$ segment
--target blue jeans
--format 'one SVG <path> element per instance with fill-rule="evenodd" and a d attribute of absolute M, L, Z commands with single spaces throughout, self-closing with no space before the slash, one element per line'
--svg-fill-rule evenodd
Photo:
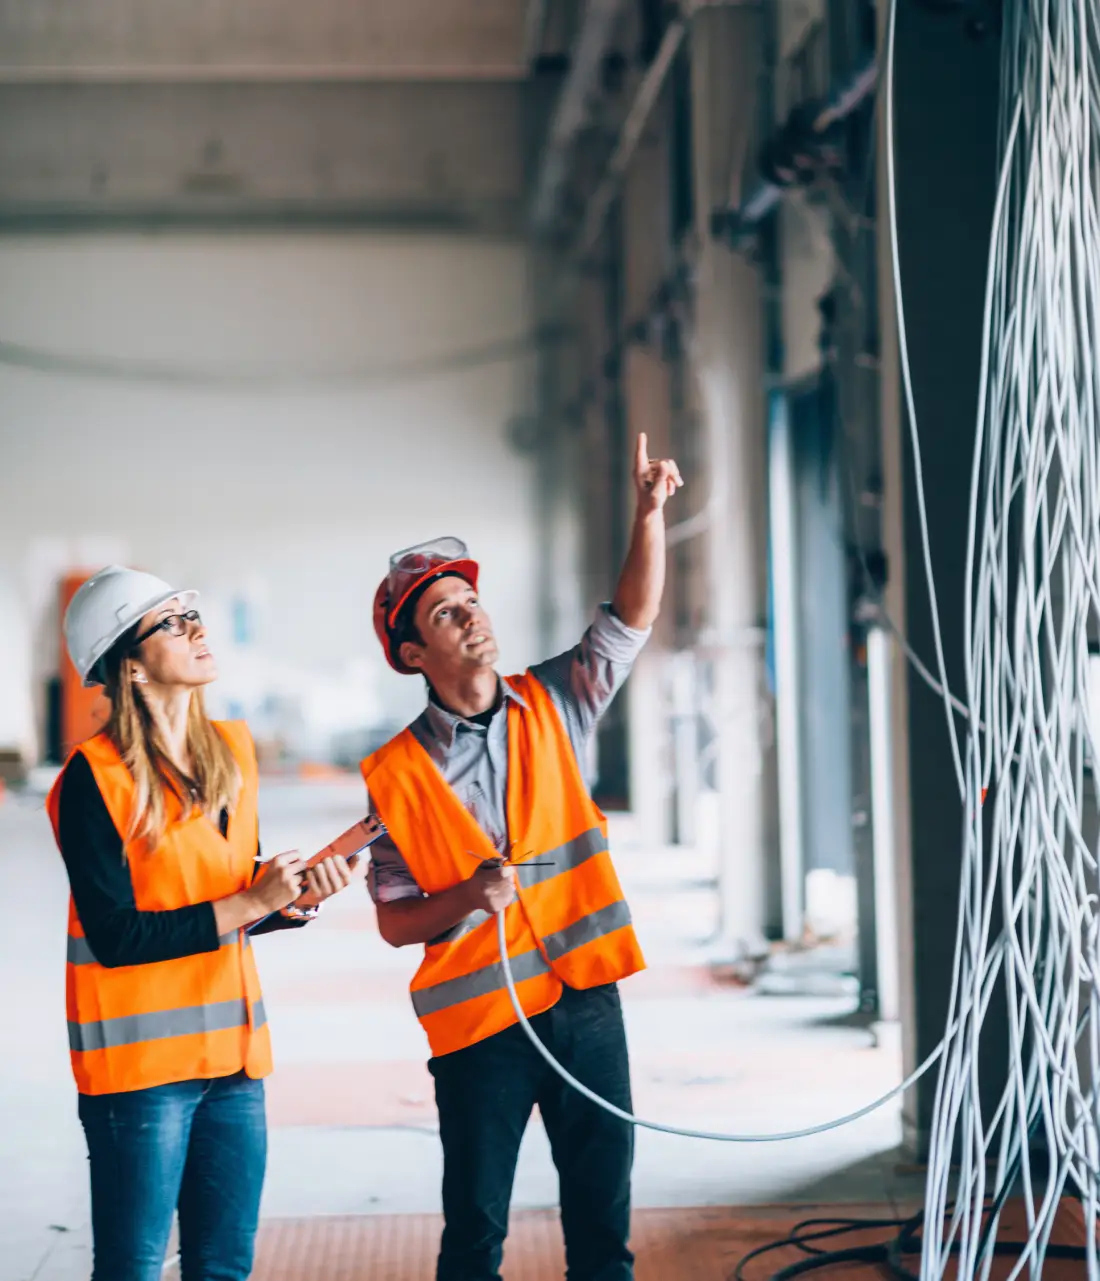
<path fill-rule="evenodd" d="M 92 1281 L 160 1281 L 174 1214 L 178 1207 L 182 1281 L 245 1281 L 250 1276 L 266 1160 L 266 1125 L 263 1082 L 240 1073 L 223 1079 L 185 1081 L 137 1091 L 79 1097 L 79 1115 L 86 1134 L 90 1163 L 94 1252 Z"/>

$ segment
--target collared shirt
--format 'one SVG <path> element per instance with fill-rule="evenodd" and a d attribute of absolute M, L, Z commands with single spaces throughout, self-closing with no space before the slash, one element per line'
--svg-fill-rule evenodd
<path fill-rule="evenodd" d="M 487 726 L 465 719 L 432 702 L 409 728 L 501 856 L 507 855 L 509 841 L 506 804 L 508 765 L 508 702 L 523 700 L 501 681 L 502 696 Z M 650 633 L 625 626 L 606 604 L 600 607 L 578 646 L 531 668 L 531 673 L 543 684 L 561 718 L 584 777 L 588 777 L 588 750 L 597 723 L 624 682 Z M 401 852 L 388 837 L 372 845 L 368 889 L 376 902 L 389 902 L 422 894 Z"/>

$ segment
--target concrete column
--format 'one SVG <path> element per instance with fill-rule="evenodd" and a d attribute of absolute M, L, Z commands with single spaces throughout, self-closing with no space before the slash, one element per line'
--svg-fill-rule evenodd
<path fill-rule="evenodd" d="M 536 544 L 538 635 L 540 655 L 551 654 L 559 628 L 563 585 L 559 574 L 558 515 L 563 499 L 562 489 L 568 482 L 568 472 L 562 464 L 562 442 L 566 432 L 561 399 L 562 384 L 561 357 L 558 343 L 544 338 L 536 355 L 534 410 L 530 418 L 517 420 L 512 426 L 512 445 L 533 459 L 532 498 L 537 527 Z M 548 335 L 554 330 L 556 318 L 546 305 L 556 270 L 561 270 L 556 255 L 535 248 L 530 258 L 531 308 L 534 328 Z"/>
<path fill-rule="evenodd" d="M 754 111 L 760 52 L 760 17 L 754 10 L 702 9 L 692 20 L 692 116 L 695 145 L 696 215 L 700 253 L 697 273 L 696 328 L 692 353 L 699 410 L 703 420 L 709 485 L 705 538 L 706 623 L 698 650 L 710 666 L 713 689 L 710 703 L 717 737 L 716 774 L 719 799 L 721 948 L 733 954 L 758 945 L 768 928 L 766 880 L 770 800 L 762 732 L 764 720 L 763 633 L 766 599 L 765 480 L 762 303 L 757 268 L 712 240 L 707 224 L 711 209 L 731 198 L 731 178 L 740 173 Z"/>
<path fill-rule="evenodd" d="M 684 445 L 671 412 L 673 365 L 663 338 L 667 331 L 662 324 L 651 324 L 658 295 L 674 268 L 675 256 L 670 227 L 670 86 L 667 82 L 661 99 L 654 107 L 643 139 L 634 156 L 622 190 L 622 274 L 624 319 L 631 335 L 622 362 L 629 447 L 641 431 L 648 435 L 650 457 L 683 456 Z M 676 833 L 673 816 L 678 780 L 673 761 L 669 674 L 677 639 L 677 602 L 682 585 L 674 557 L 669 558 L 664 604 L 652 636 L 635 667 L 628 689 L 632 810 L 648 841 L 667 843 Z M 670 523 L 681 518 L 690 499 L 677 494 L 666 509 Z M 628 515 L 634 514 L 632 496 Z"/>
<path fill-rule="evenodd" d="M 668 680 L 675 635 L 675 614 L 673 603 L 677 587 L 674 568 L 670 563 L 664 606 L 651 638 L 635 666 L 628 688 L 632 809 L 647 840 L 664 844 L 674 837 L 673 811 L 677 779 L 673 766 Z M 652 457 L 677 455 L 677 443 L 670 431 L 669 398 L 669 371 L 657 352 L 647 347 L 634 347 L 628 352 L 624 368 L 630 440 L 641 430 L 647 433 Z M 675 499 L 669 510 L 669 520 L 677 520 Z"/>
<path fill-rule="evenodd" d="M 930 531 L 931 550 L 949 683 L 957 692 L 963 688 L 964 556 L 970 475 L 975 436 L 984 290 L 997 161 L 998 48 L 995 39 L 977 43 L 966 36 L 962 21 L 899 4 L 895 62 L 895 141 L 900 268 Z M 962 845 L 962 809 L 947 739 L 944 705 L 895 646 L 892 690 L 898 956 L 905 1073 L 911 1072 L 936 1047 L 945 1032 L 953 961 Z M 936 668 L 932 621 L 916 499 L 912 449 L 901 397 L 883 146 L 878 148 L 882 349 L 882 450 L 884 481 L 883 532 L 889 567 L 886 601 L 891 617 L 929 668 Z M 926 1151 L 936 1088 L 934 1069 L 905 1098 L 906 1143 L 922 1156 Z M 991 1034 L 992 1052 L 981 1058 L 982 1098 L 999 1098 L 1008 1048 Z M 985 1025 L 990 1034 L 1004 1015 L 995 998 Z"/>

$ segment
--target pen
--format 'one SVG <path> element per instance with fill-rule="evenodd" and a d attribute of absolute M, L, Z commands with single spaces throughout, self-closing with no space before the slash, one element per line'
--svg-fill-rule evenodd
<path fill-rule="evenodd" d="M 554 860 L 523 860 L 516 862 L 508 858 L 497 856 L 496 858 L 482 861 L 481 866 L 492 866 L 497 865 L 517 867 L 549 867 L 557 865 Z M 472 857 L 476 857 L 472 851 L 467 851 Z"/>

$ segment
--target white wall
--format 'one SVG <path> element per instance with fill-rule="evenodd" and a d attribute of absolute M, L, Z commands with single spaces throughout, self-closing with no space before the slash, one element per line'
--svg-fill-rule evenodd
<path fill-rule="evenodd" d="M 390 551 L 447 531 L 462 535 L 485 563 L 483 588 L 496 620 L 506 667 L 532 662 L 535 628 L 530 464 L 509 451 L 503 432 L 511 415 L 529 410 L 530 359 L 523 359 L 383 385 L 368 380 L 217 387 L 57 374 L 0 366 L 0 742 L 32 743 L 35 732 L 26 690 L 53 669 L 51 602 L 55 572 L 119 556 L 206 591 L 225 670 L 243 698 L 254 683 L 229 644 L 227 617 L 234 596 L 250 600 L 256 628 L 255 665 L 273 680 L 330 681 L 329 704 L 348 681 L 346 719 L 407 716 L 423 701 L 420 682 L 387 674 L 370 627 L 370 601 Z M 529 329 L 525 251 L 517 244 L 442 237 L 354 236 L 0 238 L 0 340 L 65 355 L 133 359 L 201 370 L 269 370 L 309 374 L 427 361 L 521 335 Z"/>

